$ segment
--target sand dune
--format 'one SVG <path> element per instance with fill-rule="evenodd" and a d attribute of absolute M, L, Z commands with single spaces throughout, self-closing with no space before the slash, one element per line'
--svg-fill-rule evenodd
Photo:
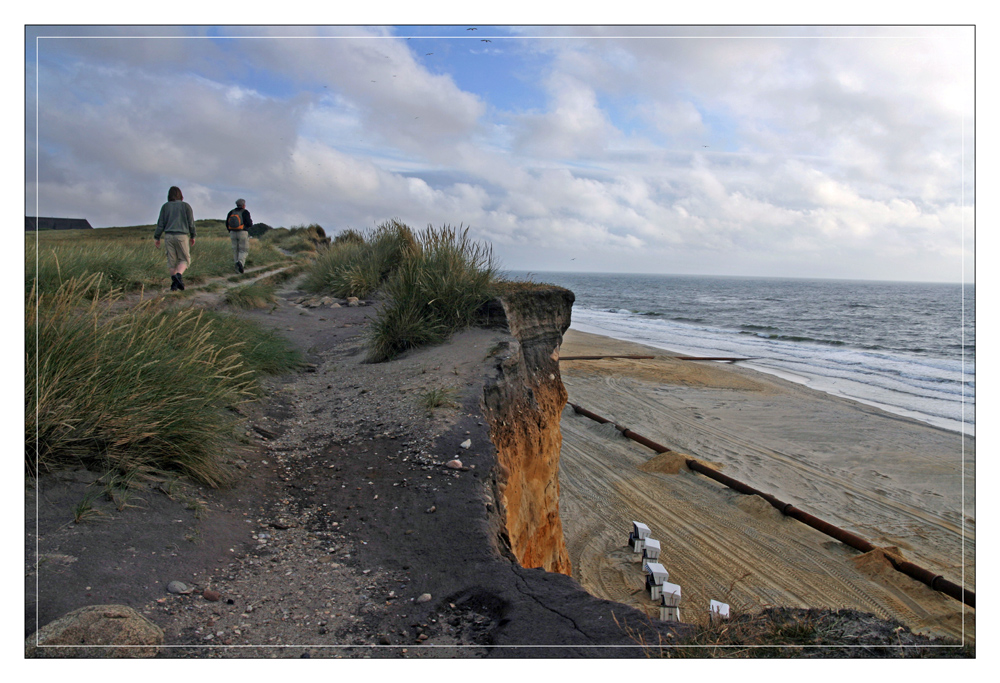
<path fill-rule="evenodd" d="M 651 354 L 655 360 L 564 361 L 560 365 L 569 400 L 672 449 L 719 467 L 723 472 L 881 546 L 897 549 L 905 558 L 975 591 L 975 440 L 734 365 L 674 360 L 664 351 L 570 330 L 565 337 L 561 355 Z M 682 619 L 693 623 L 705 619 L 709 599 L 723 600 L 739 610 L 769 605 L 858 609 L 901 621 L 915 631 L 975 642 L 975 610 L 893 570 L 877 553 L 865 555 L 780 513 L 760 498 L 741 495 L 621 436 L 616 429 L 577 415 L 568 406 L 562 417 L 563 442 L 560 469 L 560 511 L 575 578 L 596 596 L 632 604 L 655 616 L 655 606 L 644 591 L 642 571 L 625 542 L 633 519 L 645 522 L 663 546 L 662 562 L 683 592 Z"/>

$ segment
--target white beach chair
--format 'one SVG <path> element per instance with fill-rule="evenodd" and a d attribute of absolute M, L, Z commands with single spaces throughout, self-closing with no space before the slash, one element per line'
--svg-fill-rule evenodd
<path fill-rule="evenodd" d="M 644 570 L 647 574 L 646 579 L 646 587 L 649 591 L 651 600 L 659 600 L 661 587 L 666 582 L 669 577 L 669 573 L 662 564 L 655 562 L 646 562 L 644 565 Z"/>
<path fill-rule="evenodd" d="M 657 539 L 647 538 L 644 541 L 642 556 L 643 561 L 649 560 L 652 561 L 658 560 L 661 549 L 660 543 Z"/>
<path fill-rule="evenodd" d="M 634 553 L 641 554 L 645 545 L 645 539 L 649 537 L 650 531 L 648 526 L 640 522 L 632 521 L 632 530 L 629 535 L 629 540 L 628 544 L 632 548 Z"/>
<path fill-rule="evenodd" d="M 729 620 L 729 605 L 715 600 L 710 600 L 709 612 L 710 620 L 713 622 L 721 620 Z"/>
<path fill-rule="evenodd" d="M 660 606 L 660 620 L 667 622 L 681 622 L 680 608 L 676 606 Z"/>

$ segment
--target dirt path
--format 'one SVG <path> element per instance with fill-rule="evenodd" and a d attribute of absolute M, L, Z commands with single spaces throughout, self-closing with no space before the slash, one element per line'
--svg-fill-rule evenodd
<path fill-rule="evenodd" d="M 974 440 L 965 442 L 966 507 L 962 517 L 962 439 L 956 435 L 736 367 L 658 359 L 650 361 L 563 362 L 561 369 L 571 400 L 668 447 L 721 467 L 728 475 L 781 498 L 879 545 L 899 547 L 907 558 L 973 588 L 975 583 L 974 524 Z M 760 498 L 740 495 L 621 436 L 613 427 L 591 421 L 567 408 L 562 421 L 561 514 L 576 578 L 593 594 L 652 611 L 639 571 L 626 542 L 632 519 L 647 523 L 663 546 L 663 563 L 683 592 L 682 614 L 701 619 L 710 599 L 722 600 L 746 611 L 766 605 L 854 608 L 905 623 L 917 631 L 961 639 L 974 642 L 974 611 L 874 560 L 858 559 L 859 553 L 779 513 Z M 650 352 L 648 348 L 570 331 L 561 352 L 565 355 Z"/>

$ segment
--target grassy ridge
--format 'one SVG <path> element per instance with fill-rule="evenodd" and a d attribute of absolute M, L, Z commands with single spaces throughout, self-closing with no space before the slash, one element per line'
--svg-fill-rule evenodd
<path fill-rule="evenodd" d="M 85 279 L 94 274 L 102 274 L 100 279 L 91 281 L 92 286 L 100 287 L 105 291 L 115 288 L 127 292 L 169 284 L 163 242 L 159 249 L 154 248 L 152 237 L 155 226 L 139 226 L 132 228 L 112 228 L 92 230 L 44 231 L 37 233 L 37 245 L 34 232 L 26 234 L 25 291 L 35 286 L 40 293 L 53 293 L 65 282 L 74 278 Z M 187 283 L 200 284 L 211 278 L 233 273 L 233 257 L 231 243 L 223 227 L 214 225 L 215 221 L 208 221 L 209 226 L 198 225 L 201 231 L 191 252 L 192 261 L 184 276 Z M 274 245 L 253 239 L 246 264 L 248 268 L 273 265 L 291 260 Z"/>

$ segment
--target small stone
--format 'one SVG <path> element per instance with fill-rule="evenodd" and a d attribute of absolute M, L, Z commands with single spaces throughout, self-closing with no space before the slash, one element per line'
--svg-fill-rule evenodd
<path fill-rule="evenodd" d="M 388 645 L 392 644 L 390 639 L 387 635 L 382 635 L 379 640 L 380 644 L 384 645 Z"/>
<path fill-rule="evenodd" d="M 448 468 L 455 469 L 460 469 L 464 466 L 461 461 L 457 459 L 454 459 L 447 462 L 446 465 Z"/>
<path fill-rule="evenodd" d="M 431 593 L 423 593 L 414 601 L 418 604 L 429 602 L 432 598 Z"/>
<path fill-rule="evenodd" d="M 436 507 L 437 506 L 433 505 L 425 511 L 428 513 L 433 513 L 436 511 Z"/>
<path fill-rule="evenodd" d="M 460 444 L 460 448 L 461 447 L 465 449 L 469 449 L 471 447 L 472 443 L 471 439 L 466 440 Z"/>
<path fill-rule="evenodd" d="M 170 581 L 165 589 L 170 593 L 177 594 L 189 594 L 194 590 L 182 582 L 176 581 Z"/>
<path fill-rule="evenodd" d="M 221 594 L 217 591 L 209 589 L 203 590 L 202 596 L 205 600 L 215 602 L 221 600 Z"/>
<path fill-rule="evenodd" d="M 422 633 L 417 636 L 417 640 L 422 642 L 428 639 L 428 635 L 424 633 Z"/>

